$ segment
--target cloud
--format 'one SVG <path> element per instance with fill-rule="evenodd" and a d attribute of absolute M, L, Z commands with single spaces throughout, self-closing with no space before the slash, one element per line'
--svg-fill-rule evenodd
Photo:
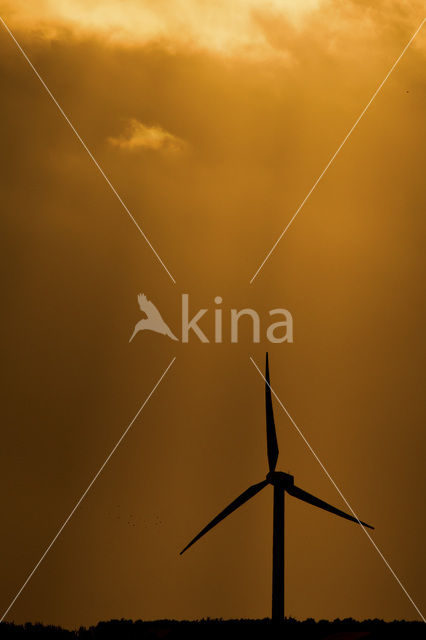
<path fill-rule="evenodd" d="M 185 49 L 201 50 L 225 56 L 241 55 L 257 58 L 274 56 L 285 57 L 283 49 L 276 49 L 270 45 L 256 19 L 257 14 L 265 13 L 287 20 L 293 26 L 299 26 L 304 18 L 324 4 L 327 0 L 226 0 L 212 0 L 206 3 L 195 0 L 125 0 L 120 2 L 113 0 L 94 1 L 90 0 L 41 0 L 33 7 L 23 0 L 14 0 L 13 6 L 10 2 L 7 18 L 11 26 L 33 32 L 47 40 L 61 38 L 66 32 L 78 37 L 98 37 L 111 43 L 123 46 L 143 46 L 155 44 L 173 51 Z"/>
<path fill-rule="evenodd" d="M 364 0 L 213 0 L 206 2 L 195 0 L 42 0 L 30 4 L 25 0 L 2 1 L 2 15 L 13 30 L 19 30 L 33 38 L 50 41 L 68 38 L 87 39 L 95 38 L 110 46 L 123 48 L 154 47 L 171 53 L 188 52 L 204 52 L 224 58 L 237 58 L 258 61 L 279 61 L 282 65 L 291 66 L 298 58 L 298 45 L 301 41 L 306 47 L 306 35 L 312 43 L 319 39 L 329 52 L 343 55 L 348 48 L 367 36 L 374 47 L 380 33 L 404 30 L 410 35 L 420 22 L 423 14 L 422 2 L 417 0 L 407 3 L 402 0 L 378 0 L 374 3 Z M 412 47 L 424 50 L 424 39 L 418 38 Z"/>
<path fill-rule="evenodd" d="M 110 144 L 125 150 L 134 151 L 140 149 L 144 149 L 174 153 L 184 151 L 187 146 L 186 142 L 157 125 L 151 126 L 146 125 L 135 119 L 129 119 L 125 132 L 121 135 L 117 137 L 110 137 L 108 140 Z"/>

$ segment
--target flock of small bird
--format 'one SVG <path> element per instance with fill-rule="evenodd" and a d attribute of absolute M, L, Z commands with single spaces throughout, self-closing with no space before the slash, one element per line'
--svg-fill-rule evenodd
<path fill-rule="evenodd" d="M 153 514 L 153 518 L 148 519 L 144 519 L 142 522 L 144 527 L 146 528 L 152 525 L 156 527 L 163 525 L 164 523 L 160 518 L 158 514 Z M 116 514 L 113 519 L 119 520 L 123 520 L 125 523 L 127 518 L 127 525 L 132 527 L 136 527 L 136 522 L 133 514 L 129 514 L 126 518 Z M 116 509 L 120 509 L 120 505 L 116 505 Z M 108 514 L 112 517 L 113 514 Z"/>

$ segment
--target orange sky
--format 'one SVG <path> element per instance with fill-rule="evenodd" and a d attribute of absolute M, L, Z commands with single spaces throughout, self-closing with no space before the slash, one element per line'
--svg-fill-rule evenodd
<path fill-rule="evenodd" d="M 263 383 L 248 358 L 262 364 L 269 348 L 272 385 L 361 518 L 375 525 L 374 539 L 421 610 L 426 607 L 425 571 L 424 462 L 426 452 L 424 391 L 424 259 L 425 28 L 421 31 L 254 284 L 250 278 L 423 18 L 421 2 L 235 1 L 224 2 L 66 1 L 0 1 L 0 12 L 178 282 L 173 284 L 90 160 L 3 27 L 0 32 L 2 154 L 1 159 L 2 365 L 2 464 L 3 490 L 1 606 L 4 610 L 173 356 L 177 360 L 88 496 L 6 619 L 40 621 L 72 627 L 112 618 L 264 617 L 270 613 L 272 491 L 265 491 L 181 557 L 177 553 L 214 514 L 266 472 Z M 357 526 L 288 499 L 286 530 L 286 614 L 300 618 L 371 617 L 416 619 L 420 618 L 366 538 Z M 153 300 L 179 335 L 181 293 L 189 293 L 194 312 L 222 295 L 224 312 L 251 306 L 262 314 L 275 307 L 289 308 L 294 318 L 294 344 L 252 344 L 246 331 L 238 344 L 225 344 L 175 343 L 160 335 L 140 333 L 129 346 L 128 339 L 140 315 L 136 297 L 140 290 Z M 282 470 L 293 472 L 299 485 L 342 508 L 342 501 L 280 408 L 275 406 Z M 202 326 L 212 334 L 212 310 Z"/>

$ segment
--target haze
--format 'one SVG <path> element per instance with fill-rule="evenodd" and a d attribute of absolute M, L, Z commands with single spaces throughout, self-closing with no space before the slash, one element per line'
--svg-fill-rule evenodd
<path fill-rule="evenodd" d="M 2 15 L 174 276 L 174 285 L 89 159 L 4 28 L 0 28 L 2 154 L 1 158 L 2 372 L 2 578 L 0 598 L 4 610 L 173 356 L 178 358 L 85 501 L 7 617 L 76 627 L 112 618 L 264 617 L 270 615 L 271 551 L 271 494 L 265 491 L 181 557 L 177 554 L 187 541 L 236 495 L 266 475 L 264 383 L 250 362 L 250 354 L 262 368 L 268 347 L 273 387 L 361 518 L 375 525 L 374 538 L 420 609 L 426 608 L 425 519 L 424 305 L 426 34 L 424 27 L 253 285 L 250 278 L 425 15 L 423 3 L 395 1 L 229 2 L 60 1 L 16 2 L 0 2 Z M 360 528 L 289 500 L 286 515 L 286 612 L 298 618 L 419 618 Z M 294 318 L 294 344 L 251 343 L 248 328 L 237 344 L 201 344 L 195 337 L 186 345 L 143 331 L 129 344 L 130 335 L 141 314 L 136 298 L 140 291 L 155 303 L 174 333 L 180 334 L 180 294 L 188 292 L 195 309 L 214 306 L 214 296 L 222 296 L 224 309 L 252 307 L 265 317 L 269 308 L 287 308 Z M 282 411 L 274 406 L 282 470 L 293 473 L 303 487 L 342 509 L 342 501 Z M 205 330 L 213 335 L 213 312 Z"/>

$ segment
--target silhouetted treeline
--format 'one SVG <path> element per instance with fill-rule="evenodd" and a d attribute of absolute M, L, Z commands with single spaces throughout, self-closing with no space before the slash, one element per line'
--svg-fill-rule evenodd
<path fill-rule="evenodd" d="M 239 635 L 246 640 L 274 640 L 279 638 L 285 640 L 362 640 L 424 640 L 426 627 L 422 622 L 367 620 L 361 622 L 349 619 L 329 621 L 321 620 L 317 622 L 312 619 L 300 621 L 291 618 L 279 625 L 273 624 L 270 619 L 258 620 L 219 620 L 179 621 L 169 620 L 149 621 L 113 620 L 96 624 L 98 625 L 72 631 L 49 625 L 35 624 L 16 625 L 12 623 L 0 623 L 0 639 L 35 638 L 62 638 L 66 640 L 78 639 L 83 640 L 101 639 L 106 640 L 225 640 L 235 640 Z"/>

